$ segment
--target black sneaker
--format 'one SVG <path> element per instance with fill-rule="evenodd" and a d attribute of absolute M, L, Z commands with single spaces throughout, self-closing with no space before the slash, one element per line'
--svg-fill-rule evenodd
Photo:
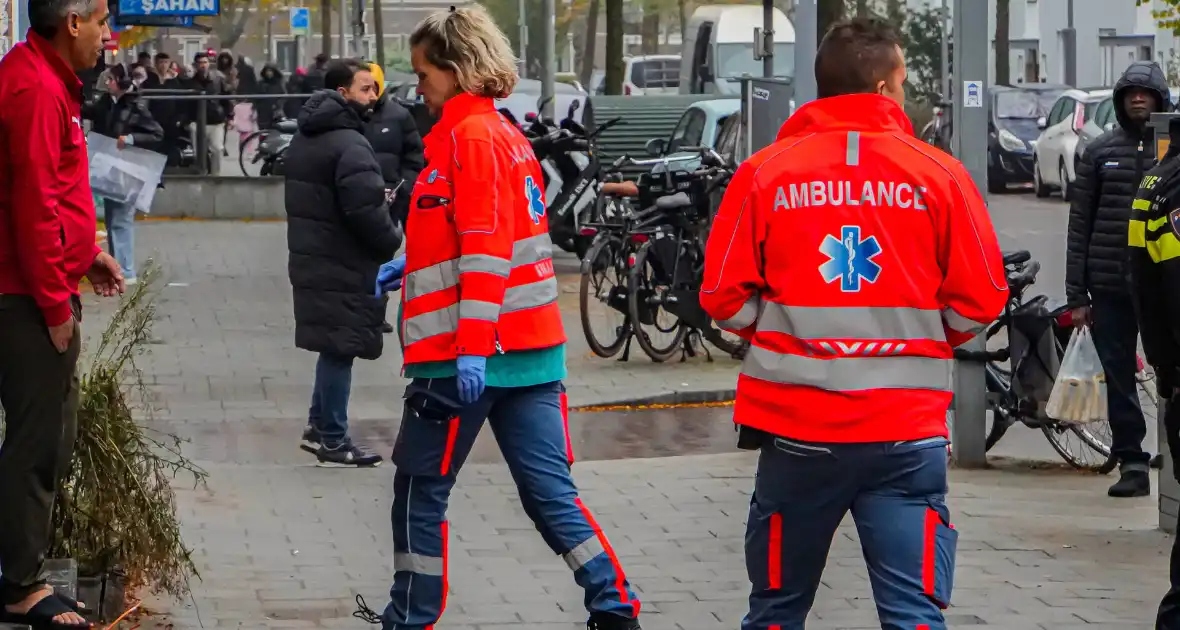
<path fill-rule="evenodd" d="M 1150 480 L 1149 473 L 1144 470 L 1133 469 L 1122 471 L 1119 481 L 1112 485 L 1108 490 L 1109 497 L 1124 498 L 1128 498 L 1148 496 L 1150 493 Z"/>
<path fill-rule="evenodd" d="M 321 467 L 374 467 L 379 466 L 383 458 L 358 446 L 347 440 L 332 448 L 322 443 L 316 453 L 318 461 L 317 465 Z"/>
<path fill-rule="evenodd" d="M 382 329 L 383 334 L 392 334 L 394 331 L 393 325 L 386 321 L 387 322 L 383 322 Z"/>
<path fill-rule="evenodd" d="M 592 614 L 587 622 L 587 630 L 641 630 L 641 627 L 637 619 L 624 617 L 609 613 L 596 612 Z"/>
<path fill-rule="evenodd" d="M 318 449 L 322 442 L 321 436 L 318 430 L 312 425 L 308 423 L 302 435 L 302 441 L 313 448 Z"/>

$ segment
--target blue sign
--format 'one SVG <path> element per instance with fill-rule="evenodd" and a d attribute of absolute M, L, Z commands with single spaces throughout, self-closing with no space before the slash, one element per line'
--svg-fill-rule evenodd
<path fill-rule="evenodd" d="M 127 27 L 134 26 L 167 27 L 186 28 L 194 26 L 194 19 L 190 16 L 146 15 L 124 15 L 120 14 L 115 17 L 113 26 L 118 27 L 118 30 L 122 30 Z"/>
<path fill-rule="evenodd" d="M 220 13 L 220 0 L 119 0 L 119 15 L 124 16 L 164 16 L 177 17 L 214 16 Z"/>
<path fill-rule="evenodd" d="M 290 7 L 290 31 L 295 32 L 308 32 L 310 23 L 310 9 L 306 7 Z"/>

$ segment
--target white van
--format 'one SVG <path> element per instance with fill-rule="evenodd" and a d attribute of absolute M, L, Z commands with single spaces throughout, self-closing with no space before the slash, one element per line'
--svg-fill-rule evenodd
<path fill-rule="evenodd" d="M 683 47 L 679 89 L 681 94 L 713 94 L 739 96 L 742 89 L 737 79 L 744 74 L 763 77 L 762 61 L 754 59 L 754 29 L 764 25 L 762 5 L 746 5 L 708 5 L 697 8 L 688 22 Z M 795 29 L 784 12 L 776 8 L 773 12 L 775 78 L 790 78 L 794 72 L 794 55 Z"/>
<path fill-rule="evenodd" d="M 681 74 L 681 56 L 655 54 L 624 57 L 623 94 L 631 96 L 666 94 L 678 94 Z M 605 75 L 595 88 L 595 94 L 605 94 Z"/>

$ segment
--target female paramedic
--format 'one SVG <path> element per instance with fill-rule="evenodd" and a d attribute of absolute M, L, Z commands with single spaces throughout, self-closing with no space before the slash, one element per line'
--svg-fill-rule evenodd
<path fill-rule="evenodd" d="M 427 16 L 411 35 L 412 63 L 419 80 L 417 90 L 438 121 L 424 140 L 427 164 L 413 187 L 406 230 L 406 253 L 382 267 L 377 292 L 403 288 L 400 327 L 408 386 L 402 424 L 392 455 L 396 469 L 392 518 L 396 569 L 389 602 L 380 619 L 385 630 L 424 630 L 439 621 L 447 596 L 447 504 L 455 479 L 486 419 L 490 425 L 517 486 L 523 507 L 550 548 L 567 563 L 577 584 L 584 588 L 591 630 L 637 630 L 640 605 L 599 525 L 580 499 L 571 476 L 572 453 L 566 416 L 564 335 L 542 189 L 542 173 L 526 138 L 498 114 L 493 101 L 511 94 L 518 80 L 509 42 L 482 8 L 475 5 Z"/>

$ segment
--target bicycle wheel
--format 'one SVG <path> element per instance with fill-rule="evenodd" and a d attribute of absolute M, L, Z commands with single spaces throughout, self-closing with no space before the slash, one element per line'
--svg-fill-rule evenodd
<path fill-rule="evenodd" d="M 579 298 L 580 318 L 584 335 L 591 350 L 601 358 L 610 358 L 622 349 L 631 331 L 630 318 L 614 306 L 622 306 L 627 287 L 628 278 L 625 270 L 626 254 L 622 240 L 612 235 L 598 240 L 591 246 L 582 262 Z M 596 334 L 591 323 L 593 316 L 605 315 L 610 323 L 608 333 Z M 622 321 L 615 322 L 616 316 Z"/>
<path fill-rule="evenodd" d="M 733 333 L 716 327 L 711 327 L 709 330 L 703 331 L 703 335 L 706 340 L 723 352 L 736 359 L 742 359 L 750 343 Z"/>
<path fill-rule="evenodd" d="M 655 362 L 663 362 L 672 357 L 681 347 L 688 332 L 676 316 L 664 310 L 656 300 L 660 299 L 669 287 L 660 285 L 660 275 L 650 259 L 651 244 L 650 240 L 635 252 L 628 283 L 628 311 L 637 342 L 646 354 Z M 666 313 L 673 318 L 674 323 L 662 325 L 659 320 L 660 313 Z M 662 343 L 653 339 L 653 334 L 658 334 Z"/>
<path fill-rule="evenodd" d="M 248 165 L 252 167 L 254 166 L 254 157 L 258 149 L 259 142 L 265 131 L 260 130 L 250 134 L 240 143 L 239 152 L 239 166 L 243 175 L 247 177 L 255 176 L 258 173 L 253 173 L 247 169 Z M 251 169 L 257 172 L 257 168 Z M 249 152 L 249 158 L 246 156 Z M 253 146 L 253 150 L 249 149 Z"/>

